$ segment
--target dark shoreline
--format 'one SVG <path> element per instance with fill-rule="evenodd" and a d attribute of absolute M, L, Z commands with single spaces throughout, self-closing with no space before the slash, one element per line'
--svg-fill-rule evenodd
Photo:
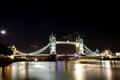
<path fill-rule="evenodd" d="M 0 67 L 4 67 L 9 65 L 10 64 L 14 62 L 15 61 L 9 58 L 0 58 Z"/>

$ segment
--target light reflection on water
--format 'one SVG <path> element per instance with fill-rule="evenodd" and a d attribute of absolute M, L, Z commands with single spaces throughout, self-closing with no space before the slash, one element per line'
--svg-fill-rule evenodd
<path fill-rule="evenodd" d="M 92 61 L 82 62 L 76 62 L 62 61 L 59 61 L 55 62 L 19 62 L 13 63 L 8 66 L 4 67 L 0 67 L 0 80 L 119 80 L 120 78 L 120 61 L 96 61 L 90 62 Z"/>

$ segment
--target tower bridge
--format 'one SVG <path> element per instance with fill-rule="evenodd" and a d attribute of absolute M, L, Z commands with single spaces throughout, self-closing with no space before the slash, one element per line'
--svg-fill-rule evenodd
<path fill-rule="evenodd" d="M 76 49 L 76 53 L 79 54 L 84 54 L 84 50 L 83 47 L 84 49 L 83 39 L 79 37 L 81 36 L 79 36 L 77 37 L 75 42 L 67 41 L 56 41 L 56 39 L 54 35 L 53 34 L 49 36 L 49 41 L 48 45 L 47 45 L 40 49 L 33 52 L 27 53 L 21 52 L 18 50 L 16 50 L 16 53 L 19 53 L 21 55 L 37 55 L 41 53 L 47 49 L 48 47 L 50 50 L 50 54 L 53 55 L 51 54 L 56 54 L 56 45 L 59 44 L 66 44 L 75 45 Z M 16 55 L 16 54 L 15 53 L 15 55 Z"/>
<path fill-rule="evenodd" d="M 56 41 L 56 38 L 53 34 L 49 36 L 49 41 L 48 45 L 47 45 L 40 49 L 33 52 L 27 53 L 20 52 L 19 50 L 16 50 L 15 53 L 19 53 L 19 55 L 17 54 L 13 55 L 16 56 L 49 56 L 47 57 L 51 56 L 49 57 L 62 56 L 66 56 L 66 54 L 57 54 L 56 51 L 56 45 L 59 44 L 66 44 L 75 45 L 76 49 L 75 55 L 74 53 L 72 54 L 67 54 L 67 56 L 81 55 L 94 56 L 101 56 L 99 53 L 99 55 L 94 52 L 91 50 L 86 46 L 85 45 L 83 42 L 83 39 L 79 36 L 76 37 L 76 41 L 75 42 L 67 41 Z M 50 54 L 43 54 L 41 53 L 47 49 L 49 48 L 50 50 Z M 102 54 L 104 54 L 103 52 Z"/>

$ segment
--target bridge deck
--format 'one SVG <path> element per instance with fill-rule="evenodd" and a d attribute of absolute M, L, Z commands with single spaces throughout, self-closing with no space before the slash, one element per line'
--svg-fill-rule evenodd
<path fill-rule="evenodd" d="M 16 56 L 50 56 L 50 54 L 38 54 L 36 55 L 13 55 Z M 74 56 L 74 54 L 57 54 L 57 56 Z"/>

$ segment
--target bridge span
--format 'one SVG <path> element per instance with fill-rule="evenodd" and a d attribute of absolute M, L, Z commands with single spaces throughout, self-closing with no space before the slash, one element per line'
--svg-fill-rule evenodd
<path fill-rule="evenodd" d="M 76 41 L 74 42 L 68 40 L 66 41 L 56 41 L 56 38 L 53 34 L 49 36 L 49 43 L 47 45 L 40 49 L 33 52 L 27 53 L 20 52 L 20 51 L 16 49 L 15 53 L 17 53 L 13 56 L 17 57 L 15 56 L 47 56 L 45 57 L 49 56 L 53 57 L 54 55 L 55 59 L 57 55 L 57 57 L 62 56 L 67 56 L 65 55 L 69 56 L 73 56 L 78 55 L 79 56 L 83 55 L 88 56 L 104 56 L 110 54 L 108 52 L 104 52 L 104 53 L 97 54 L 91 50 L 83 43 L 83 39 L 79 36 L 76 37 Z M 56 45 L 59 44 L 66 44 L 75 45 L 76 47 L 76 52 L 72 54 L 57 54 L 56 51 Z M 49 48 L 50 50 L 50 54 L 43 54 L 41 53 L 47 49 Z"/>

